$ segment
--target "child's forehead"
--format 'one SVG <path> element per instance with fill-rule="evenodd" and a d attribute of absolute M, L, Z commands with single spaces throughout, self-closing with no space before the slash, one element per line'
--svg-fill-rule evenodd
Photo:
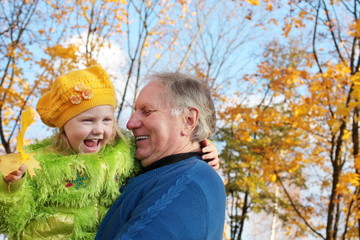
<path fill-rule="evenodd" d="M 99 105 L 101 106 L 96 106 L 88 109 L 79 114 L 80 115 L 113 115 L 115 110 L 113 106 L 107 105 Z"/>

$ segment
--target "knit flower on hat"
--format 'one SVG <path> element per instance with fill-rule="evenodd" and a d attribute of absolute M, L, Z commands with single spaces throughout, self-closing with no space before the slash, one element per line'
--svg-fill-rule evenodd
<path fill-rule="evenodd" d="M 87 87 L 82 83 L 80 83 L 74 86 L 75 93 L 72 94 L 69 99 L 70 99 L 71 103 L 76 104 L 80 104 L 83 98 L 84 99 L 92 99 L 94 95 L 94 94 L 93 90 L 89 87 Z"/>

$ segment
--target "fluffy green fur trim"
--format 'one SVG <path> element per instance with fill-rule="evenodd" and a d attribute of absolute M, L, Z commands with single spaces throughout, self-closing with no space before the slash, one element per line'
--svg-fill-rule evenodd
<path fill-rule="evenodd" d="M 31 178 L 27 175 L 19 190 L 8 193 L 0 185 L 0 231 L 8 234 L 14 239 L 55 239 L 59 238 L 72 239 L 93 239 L 101 220 L 109 207 L 119 195 L 119 188 L 127 179 L 137 174 L 141 168 L 139 162 L 135 161 L 133 155 L 133 146 L 124 141 L 120 140 L 113 145 L 104 147 L 99 153 L 91 154 L 77 154 L 65 156 L 54 153 L 50 149 L 51 139 L 46 139 L 28 147 L 28 151 L 36 153 L 35 158 L 41 163 L 41 169 L 36 169 L 36 175 Z"/>

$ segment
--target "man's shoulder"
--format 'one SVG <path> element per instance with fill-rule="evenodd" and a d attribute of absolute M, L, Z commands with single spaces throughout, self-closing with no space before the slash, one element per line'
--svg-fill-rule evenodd
<path fill-rule="evenodd" d="M 201 181 L 209 182 L 210 181 L 223 182 L 220 176 L 217 171 L 214 170 L 207 162 L 203 161 L 198 161 L 193 167 L 189 173 L 189 175 Z"/>
<path fill-rule="evenodd" d="M 185 177 L 196 183 L 200 185 L 206 185 L 213 184 L 217 183 L 218 186 L 223 186 L 223 181 L 220 176 L 208 163 L 204 161 L 199 157 L 192 157 L 182 161 L 174 165 L 166 172 L 173 177 L 173 181 L 176 181 L 176 177 L 177 178 Z"/>
<path fill-rule="evenodd" d="M 204 173 L 208 174 L 208 173 L 215 176 L 219 176 L 215 170 L 205 161 L 203 160 L 199 157 L 196 157 L 188 159 L 190 162 L 191 167 L 190 167 L 192 172 L 197 173 L 199 174 L 203 172 Z"/>

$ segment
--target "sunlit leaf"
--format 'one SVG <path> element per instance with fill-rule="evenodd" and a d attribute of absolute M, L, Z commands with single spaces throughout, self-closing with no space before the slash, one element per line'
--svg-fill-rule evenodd
<path fill-rule="evenodd" d="M 20 153 L 11 153 L 13 154 L 8 154 L 0 156 L 0 170 L 3 176 L 7 176 L 8 175 L 12 172 L 17 170 L 21 165 L 22 161 L 22 158 Z"/>
<path fill-rule="evenodd" d="M 16 149 L 21 155 L 21 162 L 25 164 L 29 173 L 31 177 L 35 174 L 34 169 L 36 168 L 40 168 L 40 166 L 38 162 L 33 158 L 34 154 L 30 154 L 25 151 L 23 146 L 24 142 L 24 136 L 28 127 L 32 124 L 34 120 L 35 112 L 31 107 L 27 107 L 21 116 L 21 125 L 20 130 L 17 137 L 17 145 Z"/>

